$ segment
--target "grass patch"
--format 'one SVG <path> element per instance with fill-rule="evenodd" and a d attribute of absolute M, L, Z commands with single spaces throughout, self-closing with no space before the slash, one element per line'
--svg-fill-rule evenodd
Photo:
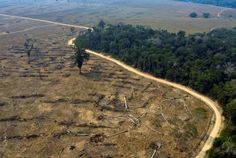
<path fill-rule="evenodd" d="M 184 128 L 186 132 L 186 135 L 189 136 L 193 138 L 193 137 L 197 137 L 198 135 L 198 131 L 196 127 L 192 124 L 189 123 L 185 125 Z"/>
<path fill-rule="evenodd" d="M 203 119 L 207 118 L 208 114 L 207 110 L 203 108 L 195 108 L 193 111 L 194 116 L 197 116 L 195 117 Z"/>

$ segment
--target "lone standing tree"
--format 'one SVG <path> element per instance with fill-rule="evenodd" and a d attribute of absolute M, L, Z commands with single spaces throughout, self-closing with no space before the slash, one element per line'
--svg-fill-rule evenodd
<path fill-rule="evenodd" d="M 33 40 L 29 38 L 27 39 L 26 40 L 24 44 L 25 49 L 28 57 L 28 64 L 30 64 L 31 51 L 32 51 L 34 46 L 33 45 Z"/>
<path fill-rule="evenodd" d="M 203 13 L 203 17 L 205 18 L 209 18 L 210 17 L 210 13 L 206 12 L 207 13 Z"/>
<path fill-rule="evenodd" d="M 196 12 L 193 12 L 188 15 L 192 18 L 197 18 L 197 16 L 198 16 Z"/>
<path fill-rule="evenodd" d="M 81 71 L 84 61 L 88 61 L 89 59 L 89 55 L 90 54 L 86 53 L 83 43 L 85 42 L 79 41 L 75 41 L 74 45 L 75 53 L 75 63 L 79 69 L 79 71 L 80 75 L 82 71 Z"/>

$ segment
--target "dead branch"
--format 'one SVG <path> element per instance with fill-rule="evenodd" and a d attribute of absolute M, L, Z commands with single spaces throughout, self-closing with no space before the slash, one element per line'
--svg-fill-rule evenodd
<path fill-rule="evenodd" d="M 160 134 L 161 132 L 158 131 L 144 124 L 145 127 L 153 131 L 154 132 L 156 132 Z"/>
<path fill-rule="evenodd" d="M 140 120 L 131 114 L 128 115 L 128 116 L 130 120 L 134 123 L 135 126 L 140 127 L 141 125 Z"/>
<path fill-rule="evenodd" d="M 192 113 L 189 109 L 187 105 L 184 100 L 180 99 L 178 100 L 181 102 L 182 102 L 185 109 L 192 117 Z"/>
<path fill-rule="evenodd" d="M 161 114 L 163 118 L 169 125 L 171 128 L 171 125 L 167 119 L 166 118 L 163 112 L 162 105 L 160 105 Z"/>
<path fill-rule="evenodd" d="M 151 158 L 155 158 L 154 157 L 157 151 L 157 149 L 155 149 L 152 154 Z"/>
<path fill-rule="evenodd" d="M 146 112 L 144 113 L 137 118 L 141 119 L 143 117 L 144 117 L 149 113 Z"/>
<path fill-rule="evenodd" d="M 116 133 L 112 135 L 108 136 L 109 137 L 113 137 L 124 133 L 128 132 L 128 130 L 124 130 L 124 131 Z"/>
<path fill-rule="evenodd" d="M 153 158 L 155 155 L 157 151 L 157 150 L 161 148 L 161 143 L 159 142 L 154 142 L 150 144 L 150 147 L 154 150 L 152 155 L 151 158 Z"/>
<path fill-rule="evenodd" d="M 125 107 L 127 111 L 129 108 L 127 102 L 126 97 L 124 97 Z"/>
<path fill-rule="evenodd" d="M 139 127 L 141 125 L 139 124 L 135 121 L 135 120 L 130 117 L 128 117 L 133 124 L 133 127 Z"/>
<path fill-rule="evenodd" d="M 175 98 L 169 98 L 162 100 L 161 103 L 172 100 L 175 100 Z"/>
<path fill-rule="evenodd" d="M 150 87 L 152 84 L 152 82 L 148 83 L 141 91 L 141 92 L 145 92 L 149 87 L 150 89 Z"/>

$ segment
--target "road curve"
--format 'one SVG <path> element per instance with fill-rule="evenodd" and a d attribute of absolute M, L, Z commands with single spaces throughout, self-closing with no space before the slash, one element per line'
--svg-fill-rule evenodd
<path fill-rule="evenodd" d="M 165 84 L 172 87 L 182 90 L 186 92 L 200 100 L 207 104 L 213 111 L 215 115 L 215 123 L 210 133 L 201 150 L 196 157 L 197 158 L 204 158 L 206 155 L 206 151 L 210 149 L 212 147 L 214 139 L 219 136 L 223 123 L 223 118 L 218 104 L 209 98 L 200 94 L 197 92 L 189 88 L 179 84 L 171 82 L 168 81 L 163 79 L 157 78 L 151 75 L 140 71 L 128 65 L 109 56 L 90 50 L 87 49 L 86 52 L 97 56 L 112 62 L 122 67 L 127 70 L 145 78 L 155 81 L 159 83 Z M 68 41 L 68 45 L 72 46 L 75 39 L 74 37 L 73 39 L 72 39 Z"/>
<path fill-rule="evenodd" d="M 199 153 L 196 157 L 197 158 L 204 158 L 206 154 L 206 151 L 210 149 L 212 147 L 214 139 L 219 136 L 219 132 L 220 133 L 223 121 L 221 112 L 220 111 L 218 108 L 219 107 L 218 104 L 209 98 L 200 94 L 193 90 L 189 88 L 179 84 L 171 82 L 168 81 L 163 79 L 157 78 L 149 74 L 144 73 L 140 71 L 125 64 L 124 63 L 110 57 L 90 50 L 87 50 L 85 51 L 89 53 L 98 56 L 102 58 L 113 62 L 129 71 L 148 79 L 164 84 L 168 85 L 175 88 L 182 90 L 190 94 L 200 100 L 206 103 L 213 111 L 215 115 L 215 123 L 213 128 L 209 135 L 209 136 L 200 152 Z"/>
<path fill-rule="evenodd" d="M 97 56 L 107 60 L 113 62 L 129 71 L 146 78 L 160 83 L 165 84 L 184 91 L 199 99 L 204 102 L 213 110 L 215 117 L 215 123 L 210 133 L 208 138 L 205 142 L 202 149 L 196 157 L 197 158 L 204 158 L 206 154 L 206 151 L 210 149 L 212 147 L 214 139 L 219 136 L 221 129 L 223 125 L 223 118 L 219 107 L 217 103 L 213 101 L 209 98 L 200 94 L 197 92 L 189 88 L 179 84 L 171 82 L 168 81 L 163 79 L 157 78 L 149 74 L 147 74 L 129 66 L 120 61 L 117 60 L 109 56 L 104 55 L 91 50 L 88 50 L 87 48 L 86 52 Z M 22 19 L 35 21 L 48 23 L 57 25 L 62 26 L 79 28 L 86 29 L 91 29 L 91 28 L 84 26 L 75 25 L 62 23 L 45 20 L 37 19 L 26 17 L 16 16 L 4 14 L 0 14 L 0 16 L 3 16 L 11 18 L 18 18 Z M 76 39 L 74 38 L 68 41 L 68 45 L 73 45 L 73 41 Z"/>
<path fill-rule="evenodd" d="M 57 25 L 62 26 L 70 27 L 79 28 L 86 29 L 90 29 L 89 27 L 78 25 L 68 24 L 57 22 L 47 20 L 37 19 L 32 18 L 28 17 L 17 16 L 4 14 L 0 14 L 0 16 L 2 16 L 12 18 L 17 18 L 21 19 L 34 21 L 48 23 Z"/>

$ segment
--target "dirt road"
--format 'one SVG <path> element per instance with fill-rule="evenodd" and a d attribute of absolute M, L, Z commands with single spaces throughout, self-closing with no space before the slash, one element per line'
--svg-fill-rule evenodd
<path fill-rule="evenodd" d="M 199 153 L 196 157 L 197 158 L 201 158 L 205 157 L 206 153 L 206 151 L 210 149 L 212 146 L 214 140 L 219 134 L 220 133 L 223 122 L 221 112 L 220 112 L 218 104 L 209 98 L 200 94 L 193 90 L 189 88 L 182 85 L 171 82 L 168 81 L 163 79 L 157 78 L 153 76 L 142 72 L 125 64 L 122 62 L 112 58 L 112 57 L 104 55 L 100 53 L 95 52 L 91 50 L 85 50 L 89 53 L 98 56 L 102 58 L 110 61 L 113 62 L 129 71 L 146 78 L 160 83 L 165 84 L 170 86 L 184 91 L 199 99 L 207 104 L 213 111 L 215 115 L 215 123 L 213 128 L 209 135 L 209 136 L 200 152 Z M 72 39 L 68 41 L 68 45 L 73 45 L 73 41 L 76 39 Z"/>
<path fill-rule="evenodd" d="M 4 14 L 0 14 L 0 16 L 2 16 L 12 18 L 16 18 L 21 19 L 34 21 L 48 23 L 57 25 L 61 26 L 72 27 L 76 28 L 89 29 L 89 27 L 83 26 L 78 25 L 68 24 L 57 22 L 45 20 L 40 19 L 36 19 L 28 17 L 17 16 Z"/>
<path fill-rule="evenodd" d="M 148 74 L 142 72 L 123 63 L 117 60 L 110 57 L 90 50 L 85 50 L 89 53 L 100 57 L 115 63 L 120 66 L 128 70 L 129 71 L 146 78 L 160 83 L 165 84 L 170 86 L 184 91 L 199 99 L 204 102 L 214 111 L 215 117 L 215 123 L 213 128 L 209 135 L 209 136 L 203 147 L 199 153 L 196 157 L 197 158 L 201 158 L 205 157 L 206 153 L 206 151 L 210 149 L 212 146 L 214 139 L 218 136 L 222 126 L 223 121 L 222 120 L 222 116 L 220 110 L 217 108 L 219 107 L 217 103 L 213 101 L 209 98 L 200 94 L 193 90 L 182 85 L 167 81 L 167 80 L 157 78 Z M 70 43 L 74 43 L 72 42 L 70 41 Z"/>
<path fill-rule="evenodd" d="M 174 83 L 166 80 L 157 78 L 148 74 L 144 73 L 121 62 L 108 56 L 106 56 L 100 53 L 95 52 L 90 50 L 85 50 L 89 53 L 100 57 L 104 59 L 108 60 L 117 64 L 131 72 L 144 77 L 151 80 L 168 85 L 173 87 L 184 91 L 201 100 L 207 104 L 213 111 L 215 115 L 215 123 L 210 133 L 208 138 L 204 144 L 203 147 L 199 153 L 196 157 L 197 158 L 203 158 L 205 155 L 207 150 L 210 149 L 212 145 L 214 140 L 219 134 L 221 130 L 222 124 L 223 126 L 223 118 L 220 111 L 218 107 L 219 107 L 217 103 L 213 101 L 209 98 L 200 94 L 193 90 L 179 84 Z M 88 27 L 75 25 L 67 24 L 45 20 L 29 18 L 30 17 L 11 16 L 13 15 L 0 14 L 0 16 L 3 16 L 11 18 L 17 18 L 35 21 L 48 23 L 62 26 L 79 28 L 88 29 L 90 28 Z M 72 39 L 68 42 L 69 46 L 73 44 L 74 39 Z"/>

